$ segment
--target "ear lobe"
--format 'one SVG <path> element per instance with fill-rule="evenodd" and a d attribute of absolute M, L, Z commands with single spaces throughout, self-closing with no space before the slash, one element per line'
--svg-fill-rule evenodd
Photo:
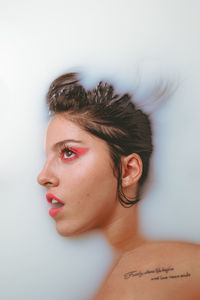
<path fill-rule="evenodd" d="M 142 161 L 139 155 L 135 153 L 134 153 L 122 158 L 122 187 L 127 187 L 132 185 L 138 182 L 142 174 L 143 166 Z"/>

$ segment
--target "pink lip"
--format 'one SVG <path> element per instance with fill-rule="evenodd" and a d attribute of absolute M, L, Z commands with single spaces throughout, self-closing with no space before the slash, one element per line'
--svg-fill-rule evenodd
<path fill-rule="evenodd" d="M 59 212 L 63 207 L 62 205 L 62 207 L 55 209 L 49 209 L 49 215 L 53 217 L 54 216 L 58 214 Z"/>
<path fill-rule="evenodd" d="M 46 196 L 47 201 L 50 203 L 52 203 L 52 199 L 54 199 L 63 204 L 65 203 L 63 202 L 59 199 L 53 194 L 51 193 L 47 193 Z"/>
<path fill-rule="evenodd" d="M 47 193 L 49 194 L 46 194 L 46 198 L 49 203 L 52 203 L 52 199 L 54 199 L 63 204 L 64 204 L 61 200 L 56 197 L 51 193 Z M 55 209 L 51 208 L 49 210 L 49 215 L 52 217 L 58 214 L 60 211 L 64 206 L 61 207 L 56 209 L 54 208 Z"/>

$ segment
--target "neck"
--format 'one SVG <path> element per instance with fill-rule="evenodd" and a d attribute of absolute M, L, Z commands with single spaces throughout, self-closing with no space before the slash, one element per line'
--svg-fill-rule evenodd
<path fill-rule="evenodd" d="M 129 208 L 125 208 L 119 203 L 115 210 L 110 218 L 103 227 L 103 232 L 110 245 L 121 254 L 131 251 L 138 247 L 147 241 L 141 234 L 139 231 L 138 210 L 138 206 L 137 204 Z"/>

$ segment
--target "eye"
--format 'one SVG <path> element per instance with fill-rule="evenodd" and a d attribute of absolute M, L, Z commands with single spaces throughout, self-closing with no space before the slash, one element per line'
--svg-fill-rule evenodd
<path fill-rule="evenodd" d="M 76 158 L 77 154 L 70 149 L 71 148 L 66 147 L 65 148 L 61 150 L 60 156 L 63 161 L 67 161 L 72 160 Z"/>

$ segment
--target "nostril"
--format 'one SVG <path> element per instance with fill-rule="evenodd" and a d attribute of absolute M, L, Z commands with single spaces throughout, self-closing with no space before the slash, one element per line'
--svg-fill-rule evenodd
<path fill-rule="evenodd" d="M 41 185 L 45 186 L 50 184 L 50 182 L 46 179 L 48 178 L 40 177 L 38 179 L 38 183 Z"/>
<path fill-rule="evenodd" d="M 51 186 L 55 186 L 58 185 L 59 182 L 57 174 L 56 174 L 54 169 L 53 166 L 46 162 L 43 168 L 40 172 L 37 177 L 37 180 L 39 184 L 45 187 Z"/>
<path fill-rule="evenodd" d="M 58 185 L 58 178 L 54 176 L 48 176 L 48 177 L 40 173 L 37 178 L 37 182 L 41 185 L 47 187 L 51 186 L 55 186 Z"/>

